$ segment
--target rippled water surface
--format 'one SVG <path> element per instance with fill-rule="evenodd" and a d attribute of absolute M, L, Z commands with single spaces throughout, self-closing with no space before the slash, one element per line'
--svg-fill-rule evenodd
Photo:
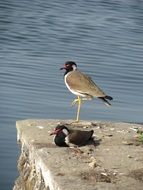
<path fill-rule="evenodd" d="M 70 103 L 75 97 L 66 88 L 63 82 L 63 72 L 59 70 L 66 60 L 71 60 L 76 61 L 79 69 L 91 76 L 103 90 L 115 98 L 110 109 L 97 100 L 87 102 L 82 106 L 81 115 L 81 119 L 94 120 L 105 120 L 135 122 L 143 122 L 143 1 L 139 0 L 93 0 L 88 1 L 82 0 L 73 1 L 44 0 L 6 0 L 0 2 L 0 121 L 1 125 L 0 130 L 0 149 L 1 153 L 0 160 L 0 186 L 5 190 L 12 189 L 13 184 L 15 179 L 18 174 L 16 169 L 18 154 L 18 148 L 16 142 L 16 136 L 15 121 L 27 118 L 58 118 L 63 119 L 74 118 L 76 114 L 76 107 L 70 107 Z"/>

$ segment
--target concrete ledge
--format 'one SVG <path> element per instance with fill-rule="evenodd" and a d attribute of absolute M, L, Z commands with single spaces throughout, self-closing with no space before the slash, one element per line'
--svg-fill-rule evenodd
<path fill-rule="evenodd" d="M 141 145 L 137 146 L 135 142 L 136 129 L 142 129 L 143 125 L 124 123 L 118 123 L 90 121 L 83 121 L 78 124 L 71 124 L 70 127 L 74 127 L 80 129 L 93 129 L 97 139 L 102 139 L 99 145 L 95 147 L 92 145 L 84 146 L 77 149 L 64 148 L 58 147 L 53 144 L 53 137 L 49 136 L 49 132 L 60 123 L 71 123 L 71 121 L 49 120 L 25 120 L 16 122 L 17 132 L 17 139 L 20 144 L 21 150 L 21 154 L 18 163 L 18 168 L 20 175 L 15 182 L 14 190 L 54 190 L 110 190 L 135 190 L 133 189 L 142 190 L 143 180 L 140 176 L 143 175 L 143 168 L 142 164 L 143 158 L 143 150 Z"/>

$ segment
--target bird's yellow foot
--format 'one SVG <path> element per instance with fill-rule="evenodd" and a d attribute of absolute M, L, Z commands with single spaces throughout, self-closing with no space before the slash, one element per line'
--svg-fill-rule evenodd
<path fill-rule="evenodd" d="M 79 99 L 74 99 L 71 104 L 71 106 L 74 106 L 75 104 L 79 104 L 79 100 Z M 84 99 L 82 99 L 80 100 L 81 102 L 80 103 L 84 103 Z"/>
<path fill-rule="evenodd" d="M 68 124 L 73 125 L 79 123 L 79 120 L 76 119 L 71 122 Z"/>
<path fill-rule="evenodd" d="M 71 102 L 71 106 L 73 106 L 80 101 L 78 100 L 80 99 L 74 99 L 72 103 Z"/>

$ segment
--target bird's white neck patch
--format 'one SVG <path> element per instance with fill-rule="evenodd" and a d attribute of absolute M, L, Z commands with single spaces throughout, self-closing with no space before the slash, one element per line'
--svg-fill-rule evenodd
<path fill-rule="evenodd" d="M 63 129 L 62 131 L 67 137 L 69 133 L 67 129 Z"/>
<path fill-rule="evenodd" d="M 74 72 L 77 68 L 75 65 L 72 65 L 73 70 Z"/>

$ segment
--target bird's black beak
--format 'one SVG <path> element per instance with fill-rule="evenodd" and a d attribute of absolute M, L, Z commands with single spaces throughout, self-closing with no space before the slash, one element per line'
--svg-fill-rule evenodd
<path fill-rule="evenodd" d="M 50 133 L 50 136 L 56 134 L 54 131 Z"/>
<path fill-rule="evenodd" d="M 62 68 L 59 69 L 61 70 L 65 69 L 66 71 L 67 68 L 65 64 L 64 65 Z"/>
<path fill-rule="evenodd" d="M 62 68 L 59 69 L 61 70 L 66 69 L 66 67 L 62 67 Z"/>

